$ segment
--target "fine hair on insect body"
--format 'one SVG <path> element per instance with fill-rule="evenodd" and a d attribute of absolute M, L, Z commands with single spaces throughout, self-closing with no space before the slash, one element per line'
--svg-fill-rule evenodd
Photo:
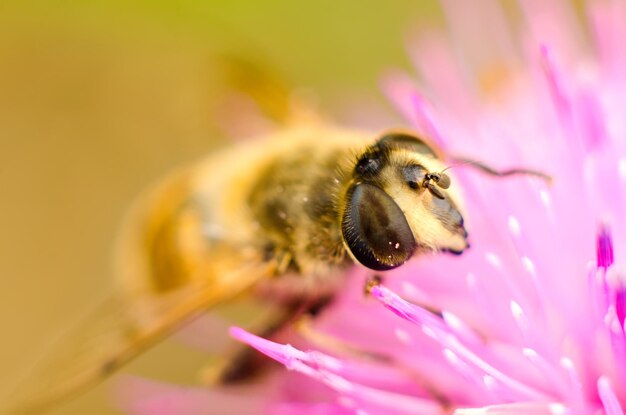
<path fill-rule="evenodd" d="M 378 273 L 395 269 L 415 256 L 436 252 L 460 254 L 469 247 L 461 196 L 445 162 L 466 164 L 494 177 L 521 174 L 547 179 L 545 174 L 525 169 L 498 171 L 482 163 L 446 156 L 434 144 L 410 131 L 392 130 L 381 134 L 343 129 L 324 123 L 314 123 L 273 133 L 252 142 L 238 143 L 172 173 L 139 198 L 127 216 L 117 251 L 117 292 L 70 335 L 57 345 L 32 376 L 40 383 L 6 413 L 36 413 L 79 392 L 105 378 L 146 349 L 207 311 L 218 311 L 221 305 L 247 298 L 264 312 L 263 322 L 249 329 L 269 338 L 304 315 L 317 315 L 331 302 L 343 283 L 347 268 L 356 263 Z M 229 384 L 252 379 L 266 368 L 263 359 L 248 349 L 236 347 L 213 372 L 212 383 Z"/>

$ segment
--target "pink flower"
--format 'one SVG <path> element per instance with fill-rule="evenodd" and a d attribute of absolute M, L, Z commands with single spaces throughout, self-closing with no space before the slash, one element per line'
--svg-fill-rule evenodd
<path fill-rule="evenodd" d="M 231 335 L 285 365 L 292 373 L 277 374 L 265 387 L 263 396 L 219 394 L 219 399 L 243 405 L 231 413 L 313 414 L 555 414 L 623 414 L 626 403 L 626 271 L 620 263 L 626 244 L 626 4 L 611 0 L 591 1 L 581 23 L 567 1 L 520 1 L 522 20 L 513 25 L 495 1 L 466 2 L 442 1 L 450 29 L 447 34 L 422 33 L 410 49 L 422 82 L 418 84 L 411 75 L 395 72 L 385 76 L 384 91 L 418 131 L 439 143 L 450 154 L 466 156 L 499 168 L 522 167 L 545 171 L 555 179 L 551 185 L 530 177 L 495 179 L 464 165 L 453 168 L 454 184 L 462 190 L 472 248 L 458 258 L 446 255 L 423 256 L 385 275 L 383 284 L 372 287 L 370 297 L 362 294 L 369 273 L 357 269 L 335 303 L 313 323 L 313 342 L 298 348 L 272 342 L 233 327 Z M 134 414 L 196 414 L 208 412 L 220 390 L 180 389 L 164 385 L 134 384 L 145 394 L 133 401 Z"/>

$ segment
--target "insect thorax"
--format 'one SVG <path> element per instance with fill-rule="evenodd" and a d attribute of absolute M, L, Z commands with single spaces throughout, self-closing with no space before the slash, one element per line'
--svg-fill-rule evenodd
<path fill-rule="evenodd" d="M 341 162 L 349 157 L 348 151 L 339 149 L 323 150 L 312 146 L 303 148 L 273 160 L 263 167 L 248 198 L 251 214 L 263 240 L 264 255 L 269 260 L 275 260 L 278 265 L 278 273 L 289 272 L 308 275 L 327 271 L 332 268 L 345 262 L 345 254 L 339 224 L 339 199 L 346 175 Z"/>

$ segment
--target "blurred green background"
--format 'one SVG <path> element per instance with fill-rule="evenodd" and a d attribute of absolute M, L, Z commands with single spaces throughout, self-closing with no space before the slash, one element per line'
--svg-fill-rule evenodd
<path fill-rule="evenodd" d="M 224 139 L 224 130 L 218 127 L 223 95 L 216 60 L 225 53 L 252 60 L 274 72 L 295 88 L 305 88 L 317 96 L 321 108 L 340 119 L 349 117 L 346 111 L 387 105 L 378 90 L 378 76 L 389 67 L 410 67 L 404 50 L 407 33 L 421 22 L 441 22 L 435 2 L 423 0 L 371 1 L 199 1 L 117 1 L 0 2 L 0 252 L 0 326 L 3 332 L 0 347 L 0 392 L 11 386 L 19 372 L 65 327 L 111 289 L 111 253 L 121 218 L 132 200 L 142 189 L 176 165 L 199 158 Z M 183 351 L 179 345 L 164 344 L 127 369 L 174 381 L 190 378 L 203 360 L 202 355 Z M 113 414 L 101 387 L 53 413 L 64 414 Z"/>

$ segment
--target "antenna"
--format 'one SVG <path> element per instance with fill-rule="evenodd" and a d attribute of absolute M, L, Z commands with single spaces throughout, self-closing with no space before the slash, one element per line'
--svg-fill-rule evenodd
<path fill-rule="evenodd" d="M 551 176 L 543 172 L 535 170 L 522 168 L 515 168 L 499 171 L 481 162 L 464 158 L 455 158 L 452 160 L 459 163 L 448 167 L 440 172 L 442 173 L 451 168 L 466 165 L 472 166 L 489 175 L 499 177 L 504 177 L 516 175 L 530 175 L 541 179 L 549 183 L 551 183 L 553 179 Z"/>
<path fill-rule="evenodd" d="M 499 177 L 505 177 L 515 175 L 530 175 L 541 179 L 549 183 L 552 183 L 552 177 L 542 172 L 534 170 L 521 168 L 516 168 L 500 171 L 478 161 L 462 158 L 453 158 L 458 163 L 445 168 L 439 172 L 429 173 L 426 174 L 422 183 L 423 187 L 428 188 L 432 195 L 440 199 L 445 199 L 444 194 L 438 189 L 448 189 L 451 184 L 451 179 L 445 172 L 450 169 L 466 165 L 472 166 L 489 175 Z"/>

